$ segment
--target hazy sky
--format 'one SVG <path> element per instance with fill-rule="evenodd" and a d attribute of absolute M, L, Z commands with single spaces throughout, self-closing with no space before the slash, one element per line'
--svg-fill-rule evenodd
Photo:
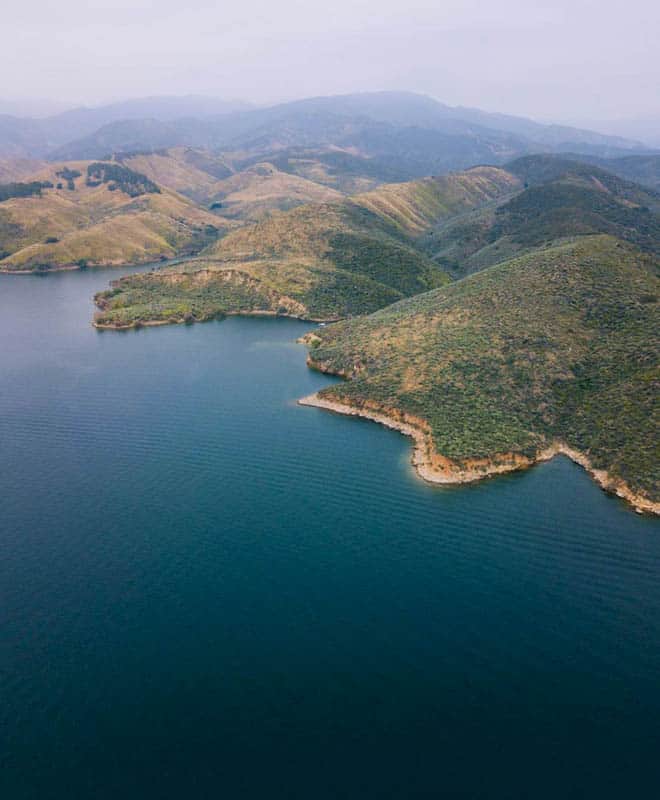
<path fill-rule="evenodd" d="M 649 0 L 427 0 L 381 0 L 233 0 L 229 3 L 197 0 L 2 0 L 0 31 L 0 98 L 43 97 L 72 102 L 95 103 L 139 95 L 196 93 L 246 99 L 261 103 L 312 95 L 382 89 L 408 89 L 428 93 L 445 102 L 526 114 L 544 119 L 600 119 L 660 115 L 660 2 Z"/>

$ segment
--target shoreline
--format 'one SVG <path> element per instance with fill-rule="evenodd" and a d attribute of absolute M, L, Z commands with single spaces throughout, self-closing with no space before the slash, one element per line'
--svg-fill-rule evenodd
<path fill-rule="evenodd" d="M 47 275 L 51 273 L 70 271 L 80 271 L 97 268 L 96 266 L 92 267 L 81 267 L 77 265 L 63 265 L 46 269 L 32 269 L 28 270 L 0 268 L 0 274 L 17 275 Z"/>
<path fill-rule="evenodd" d="M 454 485 L 470 483 L 497 475 L 523 470 L 551 459 L 556 455 L 563 454 L 587 471 L 603 490 L 624 500 L 638 513 L 660 514 L 660 504 L 633 492 L 624 481 L 612 478 L 605 470 L 595 469 L 586 455 L 559 441 L 554 442 L 540 451 L 532 458 L 511 453 L 499 454 L 490 459 L 474 460 L 471 465 L 464 467 L 438 454 L 435 450 L 427 423 L 423 420 L 401 413 L 399 418 L 385 413 L 377 407 L 358 407 L 343 401 L 328 400 L 315 393 L 297 400 L 299 405 L 314 407 L 340 414 L 359 417 L 370 420 L 397 431 L 413 439 L 411 463 L 418 476 L 428 483 L 438 485 Z"/>
<path fill-rule="evenodd" d="M 194 318 L 190 320 L 183 319 L 149 320 L 131 323 L 123 325 L 100 323 L 93 319 L 91 325 L 100 330 L 112 330 L 119 331 L 166 325 L 197 324 L 232 316 L 281 318 L 298 320 L 305 323 L 318 324 L 334 322 L 338 320 L 308 318 L 295 314 L 284 314 L 269 310 L 233 311 L 220 312 L 216 315 L 201 319 Z"/>
<path fill-rule="evenodd" d="M 0 268 L 0 274 L 17 275 L 46 275 L 53 273 L 72 271 L 88 271 L 110 269 L 115 269 L 134 268 L 140 269 L 146 266 L 153 266 L 158 269 L 175 265 L 184 261 L 192 261 L 198 259 L 198 256 L 177 256 L 163 261 L 159 260 L 152 260 L 128 263 L 89 264 L 83 267 L 76 264 L 68 264 L 49 267 L 46 269 L 14 269 Z"/>

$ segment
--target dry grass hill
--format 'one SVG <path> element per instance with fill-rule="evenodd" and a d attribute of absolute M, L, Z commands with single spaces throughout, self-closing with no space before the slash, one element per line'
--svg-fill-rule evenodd
<path fill-rule="evenodd" d="M 180 194 L 157 186 L 136 173 L 110 164 L 110 172 L 100 171 L 98 175 L 89 175 L 95 162 L 68 162 L 49 165 L 29 177 L 30 183 L 39 182 L 43 188 L 30 196 L 9 197 L 0 203 L 0 269 L 5 271 L 44 270 L 62 267 L 135 264 L 197 252 L 215 238 L 225 223 Z"/>

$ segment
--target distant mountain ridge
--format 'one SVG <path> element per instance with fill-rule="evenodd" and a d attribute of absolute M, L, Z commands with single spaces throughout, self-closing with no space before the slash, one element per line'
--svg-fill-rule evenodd
<path fill-rule="evenodd" d="M 85 107 L 75 108 L 45 117 L 33 118 L 0 113 L 0 157 L 29 156 L 51 156 L 53 160 L 58 160 L 52 151 L 68 142 L 83 138 L 106 126 L 122 122 L 152 120 L 165 125 L 173 121 L 188 118 L 202 119 L 241 112 L 254 108 L 251 104 L 238 100 L 226 100 L 210 97 L 191 95 L 187 96 L 161 96 L 133 99 L 96 107 Z"/>
<path fill-rule="evenodd" d="M 651 152 L 638 142 L 564 126 L 546 125 L 522 118 L 446 105 L 427 96 L 406 92 L 377 92 L 302 99 L 258 109 L 244 103 L 201 97 L 157 97 L 132 100 L 92 109 L 76 109 L 42 119 L 29 119 L 0 115 L 0 158 L 35 157 L 55 160 L 103 158 L 128 151 L 187 146 L 272 161 L 272 155 L 286 148 L 337 148 L 364 158 L 384 160 L 405 179 L 463 169 L 482 163 L 500 165 L 518 156 L 538 152 L 573 152 L 598 157 L 612 157 Z"/>

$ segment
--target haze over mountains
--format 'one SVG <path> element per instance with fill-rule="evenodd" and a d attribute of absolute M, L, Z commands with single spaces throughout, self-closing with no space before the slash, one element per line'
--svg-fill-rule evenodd
<path fill-rule="evenodd" d="M 648 149 L 636 141 L 558 125 L 544 125 L 523 118 L 446 105 L 424 95 L 402 92 L 382 92 L 312 98 L 256 109 L 243 102 L 196 96 L 143 98 L 90 109 L 81 108 L 38 119 L 0 114 L 0 158 L 29 157 L 59 159 L 102 158 L 112 153 L 183 145 L 228 150 L 266 151 L 288 147 L 331 146 L 352 149 L 372 158 L 398 157 L 408 178 L 438 170 L 462 168 L 478 162 L 501 163 L 514 156 L 532 152 L 577 152 L 600 156 L 613 156 Z"/>

